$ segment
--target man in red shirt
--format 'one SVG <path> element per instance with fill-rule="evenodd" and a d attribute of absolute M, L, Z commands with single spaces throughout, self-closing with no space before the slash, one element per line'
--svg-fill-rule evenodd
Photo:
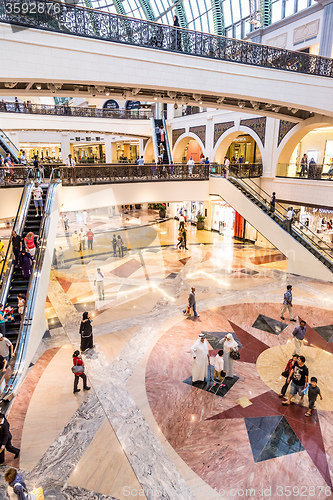
<path fill-rule="evenodd" d="M 86 234 L 88 241 L 88 250 L 93 250 L 93 242 L 94 234 L 91 230 L 90 228 Z"/>

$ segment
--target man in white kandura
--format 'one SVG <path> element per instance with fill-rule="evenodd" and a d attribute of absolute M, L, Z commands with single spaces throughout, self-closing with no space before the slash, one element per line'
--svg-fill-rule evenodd
<path fill-rule="evenodd" d="M 208 366 L 209 354 L 208 345 L 204 334 L 200 334 L 198 339 L 193 345 L 190 350 L 193 359 L 192 366 L 192 383 L 199 381 L 204 381 L 207 376 L 208 370 Z"/>

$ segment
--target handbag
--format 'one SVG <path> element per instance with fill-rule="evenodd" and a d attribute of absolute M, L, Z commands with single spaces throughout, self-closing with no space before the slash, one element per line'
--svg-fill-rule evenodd
<path fill-rule="evenodd" d="M 85 367 L 83 365 L 79 365 L 75 364 L 77 365 L 73 365 L 71 369 L 72 373 L 76 374 L 79 373 L 85 372 Z"/>
<path fill-rule="evenodd" d="M 186 308 L 186 314 L 187 316 L 191 316 L 191 309 L 188 305 Z"/>
<path fill-rule="evenodd" d="M 238 350 L 234 351 L 236 350 L 231 350 L 230 353 L 230 357 L 234 360 L 239 360 L 240 358 L 240 354 Z"/>
<path fill-rule="evenodd" d="M 289 376 L 289 372 L 290 371 L 286 370 L 282 372 L 281 375 L 286 378 Z"/>

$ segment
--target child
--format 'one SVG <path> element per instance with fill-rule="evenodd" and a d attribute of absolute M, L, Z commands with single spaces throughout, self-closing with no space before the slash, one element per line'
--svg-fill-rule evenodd
<path fill-rule="evenodd" d="M 58 252 L 58 262 L 60 267 L 63 267 L 64 265 L 64 254 L 61 246 L 60 245 Z"/>
<path fill-rule="evenodd" d="M 18 305 L 18 311 L 20 315 L 22 321 L 24 311 L 26 296 L 23 294 L 19 294 L 17 295 Z"/>
<path fill-rule="evenodd" d="M 14 320 L 14 311 L 12 307 L 8 306 L 4 309 L 5 317 L 5 322 L 13 322 Z"/>
<path fill-rule="evenodd" d="M 309 386 L 308 387 L 308 391 L 309 409 L 305 415 L 305 416 L 310 417 L 314 408 L 317 397 L 319 395 L 321 400 L 323 399 L 319 388 L 317 385 L 317 378 L 315 377 L 311 377 Z"/>
<path fill-rule="evenodd" d="M 214 372 L 213 378 L 215 381 L 215 378 L 219 378 L 220 382 L 221 382 L 220 387 L 225 387 L 225 384 L 222 383 L 225 376 L 225 372 L 223 370 L 224 366 L 223 357 L 224 352 L 222 348 L 221 350 L 219 350 L 217 355 L 215 359 Z M 217 382 L 214 382 L 213 386 L 216 386 Z"/>

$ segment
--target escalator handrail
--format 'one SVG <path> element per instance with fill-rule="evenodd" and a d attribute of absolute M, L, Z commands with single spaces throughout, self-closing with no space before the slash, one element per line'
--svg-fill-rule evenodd
<path fill-rule="evenodd" d="M 1 128 L 0 131 L 0 137 L 3 133 L 4 138 L 5 137 L 4 141 L 8 140 L 10 144 L 10 147 L 15 155 L 18 160 L 18 154 L 19 150 L 7 135 Z"/>
<path fill-rule="evenodd" d="M 296 232 L 300 232 L 302 237 L 304 237 L 305 240 L 309 240 L 314 244 L 322 251 L 326 252 L 327 254 L 327 251 L 332 252 L 332 250 L 330 246 L 322 239 L 317 236 L 311 229 L 307 229 L 308 233 L 304 233 L 304 231 L 296 226 L 295 223 L 292 223 L 292 227 Z M 249 179 L 252 183 L 270 198 L 270 196 L 264 189 L 259 186 L 251 179 Z M 315 238 L 321 241 L 326 248 L 326 250 L 324 248 L 320 247 L 320 245 L 315 242 Z M 276 202 L 276 206 L 277 204 L 283 211 L 287 211 L 288 210 L 284 207 L 278 202 Z M 266 199 L 262 197 L 266 204 L 267 200 Z M 249 187 L 247 183 L 245 181 L 245 184 Z M 278 211 L 279 214 L 282 215 L 281 212 Z M 304 227 L 304 223 L 299 223 L 303 225 Z M 328 254 L 330 258 L 331 258 L 330 254 Z M 312 235 L 312 237 L 309 236 Z"/>
<path fill-rule="evenodd" d="M 172 162 L 172 158 L 170 146 L 168 136 L 166 123 L 165 116 L 164 112 L 162 112 L 162 121 L 163 127 L 165 131 L 165 140 L 168 157 L 168 160 L 169 166 Z"/>
<path fill-rule="evenodd" d="M 51 174 L 46 197 L 45 206 L 42 223 L 40 230 L 40 242 L 37 257 L 32 268 L 31 277 L 26 295 L 26 302 L 24 311 L 16 344 L 14 356 L 16 356 L 16 358 L 12 374 L 3 394 L 1 394 L 1 399 L 8 395 L 9 392 L 13 392 L 16 386 L 17 378 L 21 372 L 21 365 L 25 358 L 27 349 L 28 347 L 26 341 L 28 333 L 29 327 L 31 327 L 32 315 L 36 302 L 36 290 L 38 281 L 36 278 L 36 272 L 41 271 L 41 268 L 44 261 L 46 234 L 46 225 L 49 220 L 53 200 L 50 194 L 61 181 L 55 179 L 52 183 L 53 172 L 53 168 Z M 1 380 L 2 382 L 4 375 Z"/>
<path fill-rule="evenodd" d="M 318 244 L 293 223 L 292 224 L 292 228 L 298 235 L 301 238 L 308 244 L 312 246 L 314 250 L 320 253 L 323 258 L 331 265 L 333 264 L 333 256 L 327 253 L 325 249 L 321 248 L 319 244 Z M 229 176 L 235 180 L 241 185 L 245 185 L 253 196 L 255 197 L 269 209 L 269 204 L 265 198 L 253 188 L 246 183 L 245 183 L 243 179 L 239 179 L 236 175 L 235 177 Z M 285 214 L 280 213 L 278 210 L 273 213 L 279 217 L 282 223 L 285 221 Z M 325 242 L 323 242 L 327 247 L 331 250 Z M 283 207 L 282 207 L 285 212 L 287 210 Z M 259 189 L 261 188 L 254 183 Z"/>
<path fill-rule="evenodd" d="M 151 119 L 152 127 L 152 137 L 153 147 L 155 159 L 155 164 L 157 164 L 158 160 L 158 147 L 156 133 L 155 131 L 156 125 L 155 119 L 152 115 Z"/>
<path fill-rule="evenodd" d="M 14 223 L 11 231 L 15 231 L 18 218 L 22 205 L 24 199 L 24 195 L 28 186 L 28 180 L 32 169 L 29 169 L 21 196 L 18 209 L 16 215 Z M 9 258 L 11 245 L 11 237 L 6 251 L 5 257 L 3 261 L 0 276 L 0 283 L 2 283 L 4 270 L 5 268 L 7 259 Z"/>

